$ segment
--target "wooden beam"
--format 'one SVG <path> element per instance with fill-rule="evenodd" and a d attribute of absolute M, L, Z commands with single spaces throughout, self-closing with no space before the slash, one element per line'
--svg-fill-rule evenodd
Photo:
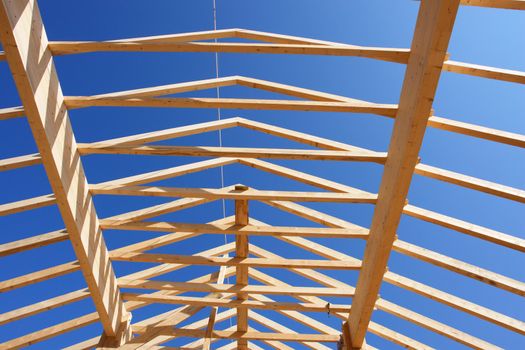
<path fill-rule="evenodd" d="M 341 151 L 315 150 L 289 149 L 257 148 L 223 147 L 201 146 L 170 146 L 158 145 L 136 146 L 132 145 L 124 146 L 93 146 L 89 144 L 79 144 L 79 150 L 82 155 L 95 154 L 153 155 L 174 156 L 220 157 L 258 158 L 279 159 L 302 160 L 323 160 L 346 161 L 359 161 L 385 163 L 387 157 L 386 153 L 368 153 Z"/>
<path fill-rule="evenodd" d="M 86 289 L 82 289 L 52 298 L 10 311 L 0 314 L 0 325 L 15 321 L 24 318 L 46 311 L 90 297 L 90 292 Z"/>
<path fill-rule="evenodd" d="M 17 107 L 1 108 L 0 111 L 0 121 L 2 120 L 6 120 L 25 116 L 25 112 L 23 107 L 21 106 L 15 106 Z"/>
<path fill-rule="evenodd" d="M 525 0 L 461 0 L 461 5 L 465 5 L 476 6 L 496 8 L 506 9 L 525 10 Z"/>
<path fill-rule="evenodd" d="M 211 347 L 212 340 L 211 336 L 217 320 L 217 316 L 218 308 L 217 306 L 211 306 L 210 313 L 208 318 L 208 322 L 206 328 L 205 338 L 203 341 L 202 350 L 210 350 L 210 345 Z M 226 272 L 226 267 L 220 267 L 218 276 L 217 281 L 218 284 L 224 283 Z M 224 257 L 228 257 L 228 252 L 222 256 Z M 188 305 L 190 303 L 184 303 Z M 201 298 L 204 299 L 206 298 Z M 214 298 L 209 298 L 212 299 Z"/>
<path fill-rule="evenodd" d="M 480 226 L 435 212 L 411 205 L 406 205 L 403 210 L 403 214 L 444 227 L 466 234 L 513 249 L 523 252 L 525 252 L 525 240 L 520 238 L 503 233 L 484 227 Z"/>
<path fill-rule="evenodd" d="M 153 43 L 169 43 L 182 42 L 204 40 L 218 39 L 225 38 L 234 38 L 238 29 L 234 28 L 229 29 L 224 29 L 204 31 L 192 32 L 184 33 L 166 34 L 153 36 L 139 37 L 120 39 L 112 40 L 109 42 L 130 42 Z"/>
<path fill-rule="evenodd" d="M 99 314 L 96 312 L 75 318 L 34 332 L 2 343 L 2 348 L 7 349 L 20 349 L 57 336 L 76 329 L 81 328 L 99 321 Z"/>
<path fill-rule="evenodd" d="M 202 133 L 215 131 L 238 126 L 238 118 L 229 118 L 226 119 L 209 122 L 188 125 L 167 129 L 149 132 L 133 135 L 115 138 L 107 140 L 96 142 L 89 144 L 79 144 L 79 149 L 82 153 L 84 146 L 97 147 L 117 146 L 130 145 L 142 145 L 142 144 L 188 136 Z"/>
<path fill-rule="evenodd" d="M 275 191 L 254 190 L 250 189 L 243 191 L 209 188 L 182 188 L 166 187 L 146 186 L 90 185 L 91 194 L 97 195 L 102 194 L 138 196 L 180 197 L 189 198 L 225 199 L 262 200 L 284 200 L 304 202 L 325 202 L 348 203 L 376 203 L 376 195 L 371 194 L 367 195 L 363 194 L 358 194 L 322 192 Z"/>
<path fill-rule="evenodd" d="M 218 224 L 195 224 L 160 222 L 140 222 L 122 223 L 118 221 L 113 221 L 107 222 L 103 220 L 101 223 L 103 229 L 126 230 L 162 232 L 188 233 L 186 232 L 197 233 L 207 233 L 226 234 L 247 235 L 278 236 L 282 235 L 291 236 L 302 236 L 332 238 L 356 238 L 367 239 L 368 230 L 362 228 L 355 229 L 353 228 L 336 228 L 296 227 L 272 226 L 259 226 L 249 225 L 245 226 Z"/>
<path fill-rule="evenodd" d="M 324 138 L 272 125 L 242 118 L 238 118 L 238 124 L 242 127 L 287 139 L 312 146 L 331 150 L 350 151 L 372 153 L 376 152 L 367 149 L 354 146 Z M 343 100 L 347 98 L 339 97 Z M 325 98 L 321 99 L 325 101 Z"/>
<path fill-rule="evenodd" d="M 98 42 L 80 41 L 56 41 L 48 43 L 53 55 L 78 54 L 92 52 L 210 52 L 239 53 L 274 54 L 320 55 L 327 56 L 343 56 L 371 58 L 399 63 L 406 63 L 408 59 L 409 49 L 369 47 L 360 47 L 343 45 L 337 46 L 319 45 L 311 44 L 307 45 L 301 44 L 281 44 L 214 42 L 172 42 L 168 43 L 164 42 L 150 43 L 144 42 L 102 41 Z"/>
<path fill-rule="evenodd" d="M 184 305 L 209 306 L 215 306 L 223 308 L 234 308 L 243 307 L 252 309 L 271 310 L 291 310 L 303 312 L 318 312 L 325 313 L 330 310 L 332 312 L 348 312 L 350 305 L 330 304 L 329 308 L 325 305 L 321 305 L 312 303 L 269 302 L 253 300 L 242 300 L 226 299 L 212 298 L 192 297 L 180 296 L 162 295 L 156 296 L 149 294 L 122 293 L 124 299 L 132 301 L 142 301 L 152 303 Z"/>
<path fill-rule="evenodd" d="M 202 204 L 211 202 L 211 200 L 196 198 L 184 198 L 164 203 L 128 212 L 127 212 L 103 219 L 101 221 L 101 225 L 108 225 L 112 223 L 116 225 L 119 224 L 137 222 L 162 215 L 197 206 Z"/>
<path fill-rule="evenodd" d="M 64 241 L 69 238 L 69 234 L 64 230 L 59 230 L 19 240 L 6 243 L 0 245 L 0 257 L 41 247 L 51 244 Z"/>
<path fill-rule="evenodd" d="M 364 103 L 306 101 L 259 99 L 209 98 L 137 98 L 129 99 L 107 98 L 96 98 L 77 96 L 65 97 L 66 106 L 69 108 L 98 107 L 147 107 L 170 108 L 204 108 L 213 109 L 217 108 L 238 109 L 261 110 L 281 110 L 304 111 L 332 112 L 351 113 L 367 113 L 394 116 L 397 110 L 397 105 L 391 104 L 381 104 L 365 102 Z"/>
<path fill-rule="evenodd" d="M 336 342 L 339 341 L 339 334 L 334 334 L 330 335 L 326 334 L 305 334 L 265 333 L 258 332 L 218 331 L 217 330 L 212 333 L 212 338 L 227 339 L 265 340 L 294 341 L 332 342 Z M 168 327 L 164 327 L 162 330 L 162 334 L 178 336 L 183 337 L 200 338 L 205 335 L 205 331 L 203 330 L 180 329 Z M 147 330 L 147 327 L 134 327 L 133 332 L 141 333 Z"/>
<path fill-rule="evenodd" d="M 503 69 L 480 65 L 449 60 L 447 60 L 443 65 L 443 70 L 445 71 L 492 79 L 522 84 L 525 84 L 525 72 L 522 72 L 513 70 Z"/>
<path fill-rule="evenodd" d="M 363 259 L 364 263 L 359 275 L 356 291 L 348 321 L 344 326 L 345 342 L 347 346 L 359 349 L 363 345 L 365 337 L 386 267 L 410 184 L 414 168 L 418 160 L 418 155 L 432 107 L 432 103 L 437 86 L 460 0 L 435 1 L 423 1 L 420 7 L 404 81 L 389 148 L 388 157 L 383 175 L 378 198 Z"/>
<path fill-rule="evenodd" d="M 393 245 L 393 250 L 403 254 L 432 264 L 483 282 L 496 287 L 516 294 L 521 296 L 525 296 L 525 283 L 499 274 L 464 262 L 415 245 L 403 241 L 397 240 Z M 367 263 L 365 262 L 363 266 Z"/>
<path fill-rule="evenodd" d="M 41 159 L 40 154 L 36 153 L 22 156 L 14 157 L 0 160 L 0 171 L 3 171 L 15 169 L 29 166 L 39 164 L 41 163 Z"/>
<path fill-rule="evenodd" d="M 488 140 L 514 146 L 518 147 L 525 148 L 525 135 L 508 132 L 468 123 L 461 122 L 435 116 L 431 116 L 427 125 L 439 129 Z"/>
<path fill-rule="evenodd" d="M 234 257 L 222 257 L 200 256 L 182 255 L 151 253 L 130 252 L 117 254 L 111 252 L 110 259 L 114 261 L 140 262 L 153 263 L 164 263 L 194 265 L 217 266 L 234 266 L 241 270 L 249 267 L 270 268 L 283 268 L 287 269 L 292 268 L 327 269 L 334 270 L 358 270 L 362 265 L 353 261 L 339 261 L 319 260 L 297 259 L 265 259 L 244 257 L 245 254 L 238 254 Z M 238 235 L 236 237 L 246 237 L 249 235 Z"/>
<path fill-rule="evenodd" d="M 29 123 L 65 225 L 105 332 L 109 336 L 115 336 L 122 332 L 119 328 L 128 315 L 120 298 L 115 276 L 108 258 L 108 253 L 102 235 L 80 159 L 68 114 L 56 72 L 43 23 L 35 0 L 13 1 L 3 1 L 0 5 L 0 35 L 8 62 Z"/>
<path fill-rule="evenodd" d="M 249 225 L 249 204 L 248 200 L 235 200 L 235 225 L 245 228 Z M 235 258 L 244 261 L 249 260 L 249 237 L 247 233 L 246 235 L 235 235 Z M 248 307 L 239 306 L 237 309 L 237 332 L 248 332 Z M 248 265 L 244 266 L 238 265 L 236 267 L 236 286 L 242 288 L 248 285 L 249 281 L 248 276 Z M 237 348 L 240 350 L 248 350 L 247 340 L 243 339 L 237 339 Z M 248 293 L 237 293 L 237 300 L 241 302 L 248 299 Z M 238 187 L 243 191 L 249 188 Z"/>
<path fill-rule="evenodd" d="M 424 164 L 417 164 L 414 172 L 419 175 L 458 185 L 464 187 L 472 189 L 504 198 L 520 202 L 525 204 L 525 190 L 522 190 L 492 182 L 465 175 L 455 172 Z"/>
<path fill-rule="evenodd" d="M 6 280 L 0 282 L 0 293 L 12 290 L 36 283 L 60 276 L 80 270 L 80 266 L 78 262 L 74 261 L 59 265 L 48 268 L 24 275 L 10 279 Z"/>
<path fill-rule="evenodd" d="M 174 290 L 182 292 L 196 292 L 219 293 L 229 293 L 268 294 L 293 295 L 306 295 L 350 297 L 354 294 L 352 289 L 309 287 L 299 287 L 279 288 L 268 286 L 250 285 L 244 286 L 240 286 L 229 284 L 215 284 L 199 283 L 177 282 L 164 281 L 142 280 L 119 279 L 119 284 L 121 288 L 141 289 L 166 290 Z"/>
<path fill-rule="evenodd" d="M 108 181 L 93 185 L 96 187 L 101 187 L 119 185 L 138 185 L 172 178 L 208 169 L 230 164 L 236 162 L 236 160 L 232 158 L 220 158 L 218 159 L 212 159 L 183 165 L 160 170 L 158 170 Z"/>
<path fill-rule="evenodd" d="M 55 196 L 51 194 L 45 195 L 31 198 L 9 203 L 1 204 L 0 207 L 0 216 L 4 216 L 18 213 L 30 210 L 44 207 L 56 204 L 56 200 Z"/>

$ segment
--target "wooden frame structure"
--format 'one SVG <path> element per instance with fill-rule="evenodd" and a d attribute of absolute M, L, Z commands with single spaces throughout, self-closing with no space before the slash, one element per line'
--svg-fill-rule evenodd
<path fill-rule="evenodd" d="M 474 349 L 500 349 L 494 344 L 379 297 L 382 283 L 391 284 L 525 336 L 525 322 L 387 270 L 390 253 L 394 251 L 525 297 L 525 283 L 398 239 L 396 233 L 402 214 L 432 223 L 520 252 L 525 252 L 524 239 L 408 204 L 407 197 L 413 173 L 525 204 L 525 191 L 420 163 L 419 152 L 427 126 L 521 148 L 525 147 L 525 136 L 439 117 L 432 115 L 432 103 L 442 70 L 525 85 L 525 73 L 448 60 L 447 49 L 459 5 L 525 10 L 524 0 L 422 0 L 411 48 L 384 48 L 359 46 L 242 29 L 232 29 L 96 42 L 49 42 L 35 0 L 0 1 L 0 38 L 5 51 L 0 56 L 10 66 L 23 106 L 0 109 L 0 120 L 23 117 L 28 119 L 39 153 L 0 160 L 0 172 L 42 164 L 54 193 L 0 205 L 0 215 L 8 215 L 56 204 L 63 218 L 64 229 L 0 245 L 0 257 L 70 240 L 77 260 L 0 282 L 0 293 L 79 271 L 83 274 L 88 287 L 0 314 L 0 325 L 89 298 L 93 301 L 97 311 L 0 344 L 1 349 L 20 348 L 99 321 L 104 329 L 101 336 L 73 345 L 68 349 L 111 348 L 136 349 L 168 349 L 163 344 L 179 336 L 198 339 L 182 348 L 208 349 L 219 339 L 235 340 L 219 349 L 259 349 L 258 340 L 272 348 L 289 349 L 288 342 L 297 342 L 311 349 L 328 349 L 328 343 L 339 343 L 343 349 L 374 349 L 364 339 L 369 332 L 408 349 L 429 349 L 433 347 L 371 321 L 373 310 L 381 310 Z M 353 56 L 407 65 L 400 101 L 395 105 L 365 101 L 253 78 L 233 76 L 89 96 L 63 96 L 52 57 L 97 51 L 212 52 Z M 160 107 L 165 108 L 215 108 L 369 113 L 395 119 L 388 152 L 374 151 L 238 117 L 88 143 L 76 143 L 67 110 L 94 106 Z M 150 185 L 155 182 L 235 163 L 318 187 L 319 191 L 278 191 L 262 190 L 241 184 L 219 188 L 184 188 Z M 88 184 L 80 158 L 94 154 L 109 154 L 210 157 L 210 159 L 95 184 Z M 382 181 L 377 195 L 279 165 L 262 159 L 288 159 L 371 162 L 384 166 Z M 186 146 L 166 146 L 157 142 L 235 127 L 245 128 L 298 142 L 317 149 L 286 149 Z M 217 200 L 234 200 L 236 215 L 207 223 L 194 224 L 150 219 Z M 175 197 L 164 203 L 102 219 L 97 217 L 93 195 Z M 362 227 L 294 202 L 364 203 L 376 205 L 370 228 Z M 191 255 L 151 253 L 147 251 L 204 234 L 233 234 L 236 241 Z M 239 85 L 294 97 L 290 99 L 179 98 L 171 95 L 233 85 Z M 312 227 L 273 226 L 249 217 L 249 205 L 254 200 L 314 222 Z M 270 236 L 323 259 L 289 259 L 250 243 L 250 236 Z M 109 251 L 102 235 L 103 230 L 147 231 L 165 233 L 158 237 Z M 315 237 L 366 240 L 363 261 L 317 242 Z M 177 281 L 152 279 L 186 267 L 199 265 L 216 267 L 217 271 L 190 281 Z M 262 272 L 261 268 L 283 268 L 321 286 L 295 286 Z M 175 309 L 139 322 L 132 322 L 132 311 L 153 304 L 179 305 Z M 311 333 L 298 333 L 260 314 L 258 310 L 273 310 L 310 328 Z M 117 278 L 111 261 L 154 263 L 155 267 Z M 324 270 L 359 271 L 356 287 L 330 277 Z M 323 313 L 327 312 L 342 320 L 343 329 L 334 329 L 303 313 Z M 183 326 L 179 325 L 204 309 L 209 311 L 209 317 Z M 236 325 L 224 330 L 215 330 L 215 324 L 235 317 Z M 257 42 L 212 42 L 208 40 L 238 38 Z M 297 302 L 274 301 L 273 296 L 287 295 Z M 343 304 L 326 303 L 329 297 L 345 298 Z M 204 297 L 186 296 L 188 292 L 205 293 Z M 273 331 L 262 333 L 253 323 Z M 224 280 L 235 275 L 235 284 Z"/>

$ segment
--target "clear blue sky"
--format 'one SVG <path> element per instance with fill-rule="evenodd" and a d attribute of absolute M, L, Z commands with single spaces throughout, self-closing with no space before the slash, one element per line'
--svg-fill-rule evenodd
<path fill-rule="evenodd" d="M 218 28 L 244 28 L 370 46 L 409 47 L 419 5 L 417 1 L 262 1 L 218 0 Z M 180 1 L 89 1 L 39 1 L 49 40 L 101 40 L 213 29 L 212 0 Z M 383 103 L 397 103 L 404 74 L 404 65 L 356 58 L 307 56 L 219 54 L 220 76 L 243 75 Z M 214 53 L 95 53 L 56 58 L 56 63 L 64 95 L 86 95 L 215 77 Z M 525 134 L 525 86 L 444 72 L 433 107 L 438 116 Z M 449 48 L 451 59 L 525 71 L 525 12 L 461 7 Z M 518 188 L 525 189 L 525 151 L 518 148 L 429 128 L 420 154 L 424 163 Z M 525 211 L 522 204 L 415 175 L 409 195 L 410 203 L 525 239 Z M 306 112 L 222 110 L 222 118 L 240 116 L 380 151 L 387 150 L 392 125 L 391 119 L 372 115 Z M 217 110 L 125 108 L 91 108 L 70 112 L 78 142 L 87 142 L 217 119 Z M 525 282 L 524 254 L 405 216 L 397 232 L 401 239 Z M 389 269 L 516 318 L 525 320 L 524 298 L 393 252 Z M 385 283 L 380 293 L 384 298 L 508 349 L 525 348 L 525 338 L 502 328 Z M 82 159 L 91 184 L 202 159 L 185 157 L 92 156 Z M 382 166 L 372 164 L 333 162 L 281 161 L 277 163 L 376 193 L 381 179 Z M 0 259 L 0 279 L 7 279 L 75 259 L 69 241 Z M 0 244 L 64 227 L 56 207 L 50 207 L 0 218 Z M 79 272 L 0 295 L 0 313 L 86 286 Z M 51 193 L 42 166 L 0 173 L 0 204 Z M 0 342 L 94 311 L 91 300 L 86 300 L 0 327 Z M 0 122 L 0 159 L 37 152 L 27 123 L 24 118 Z M 314 190 L 310 187 L 237 165 L 224 168 L 226 185 L 240 183 L 263 189 Z M 439 349 L 463 349 L 462 345 L 378 310 L 372 320 Z M 224 146 L 301 147 L 292 142 L 238 129 L 223 132 Z M 101 218 L 160 202 L 160 199 L 106 197 L 96 197 L 97 212 Z M 307 204 L 314 208 L 369 227 L 373 206 L 352 204 Z M 220 201 L 162 217 L 167 220 L 204 223 L 222 217 Z M 256 202 L 250 208 L 252 217 L 276 225 L 314 225 Z M 101 326 L 95 324 L 33 346 L 36 350 L 59 348 L 100 334 Z M 179 254 L 190 254 L 222 244 L 225 237 L 210 235 L 156 250 Z M 215 169 L 163 182 L 167 186 L 220 187 L 219 171 Z M 0 108 L 20 104 L 6 63 L 0 63 Z M 153 233 L 106 231 L 107 246 L 113 248 L 153 237 Z M 287 257 L 311 256 L 276 240 L 253 237 L 252 242 Z M 365 244 L 351 240 L 322 240 L 323 244 L 360 257 Z M 221 97 L 274 98 L 273 94 L 237 87 L 221 88 Z M 177 145 L 218 145 L 218 134 L 210 133 L 171 141 Z M 214 270 L 200 267 L 181 270 L 163 279 L 186 280 Z M 272 312 L 261 313 L 299 332 L 313 332 L 301 325 Z M 159 304 L 133 313 L 135 322 L 170 308 Z M 290 272 L 266 271 L 297 285 L 314 285 Z M 150 266 L 136 263 L 116 263 L 118 276 Z M 380 349 L 398 349 L 396 345 L 369 334 L 366 341 Z M 328 275 L 355 284 L 356 273 L 327 271 Z M 339 329 L 340 320 L 323 314 L 317 319 Z M 215 97 L 214 89 L 185 96 Z M 227 203 L 228 216 L 232 213 L 232 203 Z M 174 341 L 169 344 L 179 346 L 186 342 Z"/>

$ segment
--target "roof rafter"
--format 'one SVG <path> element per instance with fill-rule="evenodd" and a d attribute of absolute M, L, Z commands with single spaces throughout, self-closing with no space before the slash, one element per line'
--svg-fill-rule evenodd
<path fill-rule="evenodd" d="M 126 327 L 126 320 L 129 316 L 120 297 L 114 273 L 108 257 L 108 253 L 98 224 L 98 220 L 78 153 L 75 140 L 51 54 L 48 48 L 47 36 L 40 15 L 38 6 L 34 0 L 21 2 L 9 2 L 3 1 L 0 5 L 0 34 L 8 63 L 12 72 L 28 120 L 65 225 L 95 305 L 106 335 L 120 341 L 121 335 L 130 336 Z"/>
<path fill-rule="evenodd" d="M 441 0 L 439 1 L 423 1 L 420 6 L 406 72 L 389 148 L 388 157 L 383 174 L 370 231 L 370 236 L 365 249 L 363 265 L 359 275 L 356 291 L 348 321 L 342 328 L 347 348 L 360 349 L 363 343 L 386 267 L 408 192 L 414 169 L 418 161 L 418 155 L 432 107 L 434 97 L 459 4 L 459 0 Z"/>

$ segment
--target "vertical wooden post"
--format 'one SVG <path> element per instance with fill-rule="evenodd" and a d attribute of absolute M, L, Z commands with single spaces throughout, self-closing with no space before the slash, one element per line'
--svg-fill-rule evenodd
<path fill-rule="evenodd" d="M 129 315 L 124 306 L 102 234 L 80 158 L 51 53 L 48 47 L 48 41 L 37 4 L 35 0 L 2 0 L 0 6 L 0 35 L 4 48 L 6 57 L 17 87 L 29 123 L 66 228 L 102 324 L 106 338 L 111 343 L 118 345 L 124 340 L 130 337 Z"/>
<path fill-rule="evenodd" d="M 235 200 L 235 221 L 236 225 L 248 225 L 249 221 L 248 200 Z M 243 258 L 247 258 L 249 255 L 249 242 L 248 235 L 236 235 L 236 257 Z M 246 307 L 237 307 L 237 331 L 242 332 L 248 331 L 248 311 Z M 236 284 L 241 285 L 248 285 L 248 267 L 237 266 L 236 269 Z M 237 340 L 238 349 L 247 350 L 247 340 L 241 339 Z M 237 296 L 237 300 L 247 300 L 247 295 L 243 293 L 239 293 Z"/>

